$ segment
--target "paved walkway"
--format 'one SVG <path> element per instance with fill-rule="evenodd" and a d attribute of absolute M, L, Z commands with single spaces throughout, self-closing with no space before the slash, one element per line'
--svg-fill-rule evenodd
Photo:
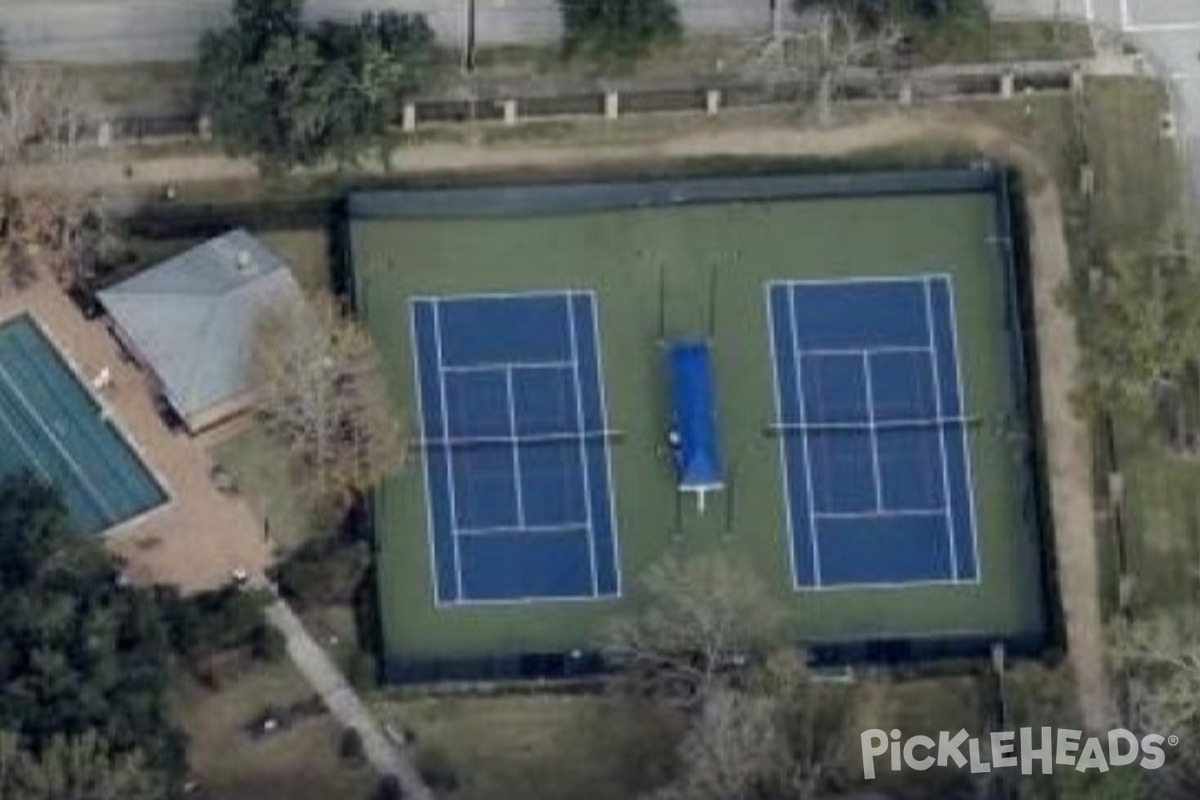
<path fill-rule="evenodd" d="M 321 698 L 333 716 L 346 728 L 355 730 L 361 738 L 367 759 L 380 775 L 393 776 L 398 782 L 406 800 L 434 800 L 434 796 L 404 753 L 383 733 L 375 719 L 326 653 L 307 631 L 299 619 L 284 600 L 279 599 L 268 606 L 265 613 L 269 622 L 285 636 L 289 657 Z"/>

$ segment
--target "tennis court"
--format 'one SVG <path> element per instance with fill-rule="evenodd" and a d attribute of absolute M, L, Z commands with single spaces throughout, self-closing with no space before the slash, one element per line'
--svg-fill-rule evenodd
<path fill-rule="evenodd" d="M 979 574 L 968 444 L 953 314 L 953 286 L 949 275 L 775 283 L 768 287 L 769 316 L 776 383 L 777 423 L 795 588 L 806 589 L 976 582 Z"/>
<path fill-rule="evenodd" d="M 586 292 L 416 297 L 411 302 L 416 378 L 419 390 L 430 543 L 438 604 L 452 604 L 601 598 L 620 594 L 614 523 L 608 424 L 601 380 L 596 297 Z"/>
<path fill-rule="evenodd" d="M 391 396 L 411 435 L 415 458 L 375 492 L 373 506 L 379 552 L 378 594 L 388 674 L 398 680 L 540 673 L 536 654 L 573 670 L 570 653 L 593 649 L 613 621 L 640 608 L 644 576 L 663 560 L 717 553 L 748 563 L 787 613 L 786 637 L 807 644 L 1036 640 L 1044 626 L 1038 519 L 1032 497 L 1020 316 L 1004 248 L 1010 240 L 1005 191 L 997 173 L 973 171 L 820 176 L 789 174 L 409 190 L 354 196 L 347 209 L 356 308 L 379 348 Z M 679 441 L 693 435 L 679 396 L 685 383 L 670 356 L 681 343 L 703 343 L 711 387 L 704 415 L 719 462 L 692 482 L 713 488 L 703 505 L 682 493 Z"/>
<path fill-rule="evenodd" d="M 99 533 L 160 505 L 166 499 L 162 489 L 30 317 L 22 317 L 0 326 L 0 476 L 22 469 L 30 469 L 56 487 L 77 530 L 83 534 Z"/>

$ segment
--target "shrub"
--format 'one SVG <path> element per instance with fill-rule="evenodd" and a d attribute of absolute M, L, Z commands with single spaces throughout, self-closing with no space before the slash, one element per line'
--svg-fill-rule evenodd
<path fill-rule="evenodd" d="M 434 747 L 427 747 L 420 750 L 416 762 L 416 767 L 425 783 L 436 793 L 449 793 L 455 791 L 459 785 L 459 781 L 455 767 L 443 751 Z"/>
<path fill-rule="evenodd" d="M 364 752 L 363 743 L 360 734 L 355 729 L 347 728 L 342 732 L 339 744 L 339 754 L 342 759 L 349 762 L 358 763 L 362 761 L 364 757 Z"/>
<path fill-rule="evenodd" d="M 287 646 L 286 637 L 273 626 L 263 622 L 255 630 L 252 636 L 251 647 L 254 657 L 260 660 L 268 662 L 276 662 L 286 654 Z"/>

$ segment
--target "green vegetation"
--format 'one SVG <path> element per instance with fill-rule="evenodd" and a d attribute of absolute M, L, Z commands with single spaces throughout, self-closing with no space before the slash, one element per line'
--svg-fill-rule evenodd
<path fill-rule="evenodd" d="M 175 680 L 174 709 L 189 739 L 189 764 L 204 796 L 224 800 L 262 800 L 267 797 L 285 797 L 291 800 L 328 800 L 332 798 L 368 800 L 377 778 L 367 765 L 346 760 L 340 756 L 342 729 L 313 698 L 310 687 L 290 663 L 285 660 L 275 664 L 246 664 L 214 691 L 183 674 Z M 287 709 L 298 709 L 287 724 L 266 735 L 254 725 L 268 709 L 280 715 Z"/>
<path fill-rule="evenodd" d="M 408 319 L 400 312 L 408 295 L 537 289 L 562 286 L 594 288 L 599 297 L 600 333 L 610 424 L 627 433 L 613 449 L 619 539 L 626 598 L 648 568 L 670 553 L 729 551 L 744 557 L 789 610 L 787 634 L 794 638 L 921 634 L 978 629 L 996 635 L 1035 632 L 1041 624 L 1036 592 L 1036 536 L 1022 520 L 1017 465 L 1011 444 L 991 430 L 973 429 L 970 440 L 984 580 L 981 589 L 907 588 L 902 606 L 888 593 L 852 590 L 795 594 L 791 589 L 777 440 L 762 435 L 775 410 L 762 284 L 771 279 L 852 275 L 909 275 L 936 267 L 954 275 L 967 409 L 988 419 L 1010 413 L 1014 403 L 1004 325 L 1005 282 L 989 240 L 993 199 L 982 194 L 670 207 L 567 215 L 355 221 L 351 232 L 360 310 L 380 349 L 387 379 L 410 430 L 417 430 Z M 377 540 L 381 614 L 388 653 L 474 655 L 568 649 L 592 644 L 607 620 L 637 600 L 443 609 L 433 606 L 422 470 L 418 464 L 384 486 L 377 496 Z M 715 353 L 725 450 L 736 479 L 732 509 L 721 499 L 703 516 L 685 503 L 676 519 L 675 485 L 657 447 L 667 426 L 658 348 L 660 267 L 665 278 L 667 338 L 705 332 L 712 272 L 717 271 Z"/>
<path fill-rule="evenodd" d="M 565 34 L 564 44 L 567 55 L 579 55 L 594 61 L 627 62 L 647 53 L 654 45 L 677 40 L 682 32 L 678 9 L 674 0 L 559 0 Z"/>
<path fill-rule="evenodd" d="M 0 640 L 7 643 L 0 658 L 0 728 L 20 736 L 24 747 L 38 759 L 62 758 L 62 748 L 80 747 L 100 761 L 140 763 L 148 781 L 165 785 L 180 781 L 184 767 L 184 739 L 171 720 L 166 696 L 170 642 L 152 593 L 121 587 L 115 565 L 95 541 L 74 535 L 63 508 L 50 489 L 23 472 L 0 481 Z"/>
<path fill-rule="evenodd" d="M 518 695 L 487 698 L 424 698 L 380 700 L 375 705 L 383 720 L 398 729 L 412 730 L 418 762 L 426 775 L 457 786 L 448 798 L 463 800 L 627 800 L 661 784 L 670 766 L 671 753 L 683 722 L 679 714 L 623 696 Z"/>
<path fill-rule="evenodd" d="M 231 154 L 255 157 L 264 170 L 278 172 L 297 166 L 312 166 L 331 156 L 342 162 L 353 162 L 365 147 L 383 135 L 400 106 L 404 94 L 415 89 L 433 58 L 433 34 L 423 17 L 390 12 L 364 15 L 357 24 L 326 21 L 312 29 L 301 20 L 302 0 L 234 0 L 232 27 L 206 33 L 201 41 L 198 73 L 202 96 L 211 114 L 213 134 Z"/>

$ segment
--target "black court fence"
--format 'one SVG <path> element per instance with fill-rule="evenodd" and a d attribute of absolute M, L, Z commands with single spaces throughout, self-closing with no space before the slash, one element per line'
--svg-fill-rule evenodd
<path fill-rule="evenodd" d="M 1003 274 L 1006 332 L 1010 340 L 1010 365 L 1016 400 L 1010 427 L 1014 457 L 1021 459 L 1024 522 L 1039 535 L 1041 574 L 1033 576 L 1045 615 L 1040 628 L 1007 637 L 1001 642 L 1009 655 L 1031 658 L 1055 657 L 1063 641 L 1061 615 L 1053 588 L 1055 569 L 1042 440 L 1042 427 L 1033 318 L 1033 299 L 1020 193 L 1012 191 L 1010 173 L 982 161 L 971 166 L 917 171 L 872 171 L 831 174 L 747 174 L 656 179 L 637 181 L 525 185 L 504 184 L 500 202 L 497 187 L 366 192 L 347 197 L 342 220 L 499 214 L 566 213 L 687 204 L 945 193 L 986 192 L 994 198 L 996 268 Z M 381 675 L 395 683 L 520 681 L 533 679 L 567 682 L 603 674 L 607 666 L 599 653 L 574 651 L 566 653 L 534 653 L 458 658 L 399 652 L 381 653 Z M 966 633 L 956 636 L 910 636 L 904 638 L 806 643 L 815 663 L 824 666 L 864 663 L 887 664 L 914 673 L 991 658 L 997 637 Z"/>
<path fill-rule="evenodd" d="M 1065 633 L 1058 590 L 1056 552 L 1053 544 L 1055 535 L 1050 507 L 1046 454 L 1042 444 L 1045 440 L 1044 422 L 1041 410 L 1036 329 L 1034 318 L 1034 299 L 1025 210 L 1019 193 L 1011 192 L 1011 183 L 1020 178 L 1007 170 L 995 173 L 996 252 L 1006 285 L 1006 327 L 1010 340 L 1010 368 L 1016 403 L 1014 441 L 1021 463 L 1023 517 L 1030 529 L 1038 532 L 1040 574 L 1037 589 L 1041 593 L 1046 627 L 1041 647 L 1050 657 L 1057 657 L 1065 647 Z"/>

